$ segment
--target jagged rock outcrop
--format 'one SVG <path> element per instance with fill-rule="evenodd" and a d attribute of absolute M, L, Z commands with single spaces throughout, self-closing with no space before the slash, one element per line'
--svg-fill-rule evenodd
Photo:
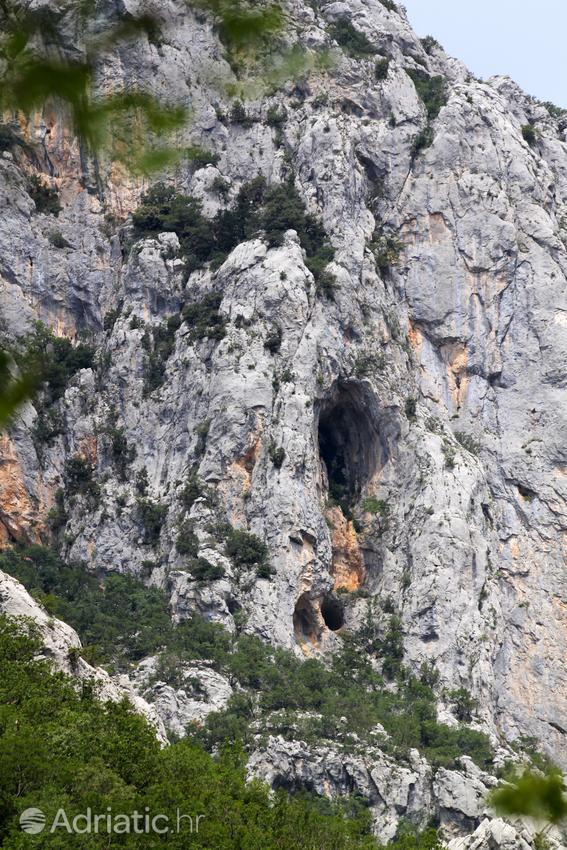
<path fill-rule="evenodd" d="M 295 790 L 307 787 L 319 794 L 326 795 L 330 790 L 343 795 L 355 793 L 368 800 L 373 819 L 374 830 L 380 841 L 387 842 L 395 837 L 401 818 L 423 829 L 439 812 L 441 824 L 448 834 L 454 829 L 467 832 L 472 831 L 487 813 L 485 799 L 489 789 L 496 781 L 478 769 L 470 759 L 464 758 L 461 771 L 438 770 L 435 777 L 430 765 L 414 750 L 410 752 L 410 767 L 402 767 L 378 749 L 358 755 L 340 752 L 328 747 L 313 747 L 300 742 L 288 742 L 279 737 L 270 737 L 263 750 L 252 753 L 248 770 L 276 787 Z"/>
<path fill-rule="evenodd" d="M 139 664 L 131 676 L 132 683 L 137 692 L 152 705 L 168 731 L 182 738 L 190 728 L 199 727 L 208 714 L 225 708 L 233 690 L 226 678 L 204 664 L 189 666 L 184 664 L 177 672 L 178 682 L 175 687 L 160 680 L 158 663 L 156 657 L 149 657 Z"/>
<path fill-rule="evenodd" d="M 135 207 L 143 186 L 99 163 L 98 183 L 81 170 L 79 154 L 56 113 L 40 117 L 29 133 L 44 144 L 44 166 L 61 192 L 63 210 L 58 219 L 35 212 L 23 176 L 32 165 L 5 152 L 0 162 L 0 317 L 10 338 L 24 334 L 39 317 L 61 335 L 91 334 L 100 355 L 98 370 L 81 370 L 59 404 L 63 430 L 39 455 L 30 435 L 36 414 L 30 405 L 5 441 L 0 468 L 0 540 L 30 539 L 44 524 L 69 457 L 90 451 L 102 498 L 96 506 L 80 498 L 68 503 L 61 551 L 97 569 L 132 572 L 168 589 L 175 619 L 197 610 L 233 630 L 238 616 L 250 632 L 304 654 L 333 652 L 337 628 L 357 629 L 371 602 L 380 627 L 385 600 L 401 613 L 406 661 L 415 671 L 426 661 L 436 665 L 444 688 L 468 688 L 478 703 L 478 722 L 496 741 L 534 735 L 562 765 L 567 764 L 566 598 L 564 581 L 567 532 L 565 421 L 567 125 L 504 77 L 481 82 L 436 45 L 423 45 L 410 28 L 402 6 L 393 11 L 377 0 L 308 4 L 295 0 L 290 5 L 290 39 L 313 49 L 330 44 L 329 26 L 345 17 L 375 46 L 376 56 L 356 59 L 338 51 L 331 67 L 248 105 L 248 126 L 229 119 L 230 103 L 218 81 L 232 77 L 211 24 L 163 2 L 164 35 L 160 46 L 144 40 L 101 69 L 101 87 L 135 79 L 192 104 L 191 140 L 219 154 L 216 166 L 178 168 L 175 185 L 201 199 L 208 216 L 230 203 L 243 183 L 261 174 L 272 184 L 291 176 L 309 211 L 320 216 L 335 248 L 333 301 L 319 293 L 294 230 L 275 248 L 259 236 L 236 247 L 217 271 L 200 269 L 189 275 L 174 233 L 131 244 L 132 230 L 112 223 Z M 227 328 L 223 339 L 197 338 L 183 322 L 176 331 L 161 386 L 147 392 L 145 333 L 212 291 L 222 293 L 219 312 Z M 268 544 L 274 576 L 239 575 L 214 532 L 219 519 L 257 534 Z M 427 786 L 439 811 L 460 813 L 465 828 L 484 817 L 477 780 L 439 773 Z M 174 544 L 183 518 L 192 521 L 202 556 L 225 573 L 207 584 L 196 582 Z M 165 522 L 153 544 L 144 539 L 135 477 L 147 471 L 147 498 L 168 507 Z M 445 78 L 447 101 L 431 118 L 407 70 Z M 118 475 L 106 434 L 112 415 L 136 453 L 127 476 Z M 329 444 L 339 462 L 355 520 L 328 504 L 333 472 L 325 459 Z M 486 822 L 459 848 L 512 846 L 508 826 Z M 165 719 L 180 728 L 197 710 L 161 690 Z M 216 499 L 197 498 L 186 513 L 180 495 L 192 469 Z M 304 754 L 277 771 L 266 753 L 255 756 L 263 776 L 311 769 Z M 345 767 L 337 754 L 337 774 L 311 779 L 323 790 L 342 787 Z M 279 140 L 267 121 L 268 106 L 286 110 Z M 385 808 L 402 811 L 405 779 L 401 778 Z M 276 325 L 282 337 L 276 351 L 264 344 Z M 227 182 L 227 200 L 213 189 L 219 176 Z M 531 145 L 521 129 L 530 123 L 538 130 Z M 279 467 L 269 454 L 273 446 L 284 450 Z M 376 75 L 375 62 L 389 59 L 385 74 Z M 330 601 L 342 587 L 340 614 Z M 53 246 L 54 226 L 67 244 Z"/>

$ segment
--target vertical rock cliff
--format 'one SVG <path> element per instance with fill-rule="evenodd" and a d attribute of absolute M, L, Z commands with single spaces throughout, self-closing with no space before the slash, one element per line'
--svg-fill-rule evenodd
<path fill-rule="evenodd" d="M 99 575 L 118 570 L 166 589 L 176 621 L 194 612 L 307 657 L 331 658 L 347 635 L 369 621 L 384 635 L 392 612 L 399 614 L 405 664 L 416 673 L 431 664 L 439 672 L 439 716 L 455 724 L 447 692 L 465 688 L 477 703 L 475 723 L 504 754 L 522 737 L 534 737 L 564 767 L 567 763 L 567 608 L 565 560 L 567 549 L 567 115 L 533 100 L 505 76 L 480 82 L 433 41 L 415 37 L 402 6 L 376 0 L 289 2 L 287 39 L 313 52 L 332 49 L 329 65 L 237 107 L 225 90 L 234 77 L 212 23 L 170 1 L 162 3 L 163 33 L 158 43 L 142 37 L 100 68 L 100 87 L 139 83 L 191 106 L 192 120 L 186 141 L 212 153 L 210 165 L 188 162 L 164 177 L 176 190 L 200 200 L 207 220 L 236 204 L 241 189 L 261 175 L 269 187 L 289 181 L 335 251 L 325 272 L 314 271 L 299 225 L 273 241 L 260 229 L 244 235 L 221 262 L 193 267 L 176 232 L 142 234 L 129 217 L 150 185 L 83 157 L 57 110 L 37 116 L 0 158 L 0 319 L 9 344 L 30 334 L 38 318 L 58 336 L 94 347 L 93 366 L 76 370 L 63 394 L 44 409 L 29 404 L 0 446 L 0 539 L 3 544 L 54 539 L 62 558 L 81 561 Z M 456 832 L 473 833 L 483 819 L 485 791 L 494 780 L 469 761 L 460 771 L 432 770 L 414 750 L 413 763 L 397 767 L 376 752 L 370 761 L 274 738 L 251 759 L 257 772 L 276 783 L 365 794 L 373 803 L 379 835 L 392 838 L 400 816 L 432 810 Z M 226 546 L 226 523 L 266 543 L 270 570 L 244 569 Z M 199 557 L 217 570 L 208 581 L 198 581 L 175 543 L 185 522 L 197 538 Z M 39 211 L 28 191 L 31 174 L 41 174 L 60 195 L 59 216 Z M 79 460 L 96 490 L 75 486 L 70 462 Z M 62 2 L 54 12 L 73 40 L 73 23 Z M 477 838 L 506 846 L 506 826 L 492 823 L 495 836 Z"/>

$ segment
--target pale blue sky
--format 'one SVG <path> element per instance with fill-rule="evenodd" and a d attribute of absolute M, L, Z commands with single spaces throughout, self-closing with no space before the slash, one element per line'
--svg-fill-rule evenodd
<path fill-rule="evenodd" d="M 567 109 L 567 0 L 449 0 L 399 0 L 406 7 L 411 23 L 419 36 L 432 35 L 440 42 L 448 53 L 462 60 L 476 76 L 486 78 L 498 74 L 507 74 L 517 81 L 526 92 L 544 101 L 550 101 Z"/>

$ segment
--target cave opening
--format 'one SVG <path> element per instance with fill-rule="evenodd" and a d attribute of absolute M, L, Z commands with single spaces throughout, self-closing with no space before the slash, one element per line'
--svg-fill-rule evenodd
<path fill-rule="evenodd" d="M 327 628 L 333 631 L 339 631 L 344 625 L 345 620 L 343 607 L 340 601 L 333 596 L 327 596 L 322 600 L 321 607 L 321 614 Z"/>
<path fill-rule="evenodd" d="M 308 594 L 304 593 L 299 597 L 294 610 L 293 619 L 293 623 L 296 639 L 301 640 L 307 640 L 313 643 L 317 643 L 319 636 L 319 630 L 317 616 L 311 600 Z"/>
<path fill-rule="evenodd" d="M 329 398 L 322 405 L 319 413 L 318 430 L 319 456 L 322 462 L 323 478 L 330 497 L 342 510 L 346 517 L 351 518 L 352 509 L 360 497 L 363 489 L 373 476 L 377 468 L 385 463 L 386 445 L 382 443 L 378 426 L 380 414 L 377 401 L 370 388 L 361 383 L 352 381 L 338 384 Z"/>

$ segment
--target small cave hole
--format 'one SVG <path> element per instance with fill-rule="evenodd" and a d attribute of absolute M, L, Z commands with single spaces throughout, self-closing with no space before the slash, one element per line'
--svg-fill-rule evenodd
<path fill-rule="evenodd" d="M 328 596 L 323 599 L 321 606 L 321 614 L 326 626 L 333 631 L 339 631 L 344 625 L 344 612 L 343 607 L 339 600 L 332 596 Z"/>
<path fill-rule="evenodd" d="M 317 643 L 319 636 L 319 631 L 317 615 L 310 598 L 308 594 L 304 593 L 298 600 L 296 604 L 293 616 L 293 620 L 294 632 L 297 640 L 309 641 L 312 643 Z"/>

